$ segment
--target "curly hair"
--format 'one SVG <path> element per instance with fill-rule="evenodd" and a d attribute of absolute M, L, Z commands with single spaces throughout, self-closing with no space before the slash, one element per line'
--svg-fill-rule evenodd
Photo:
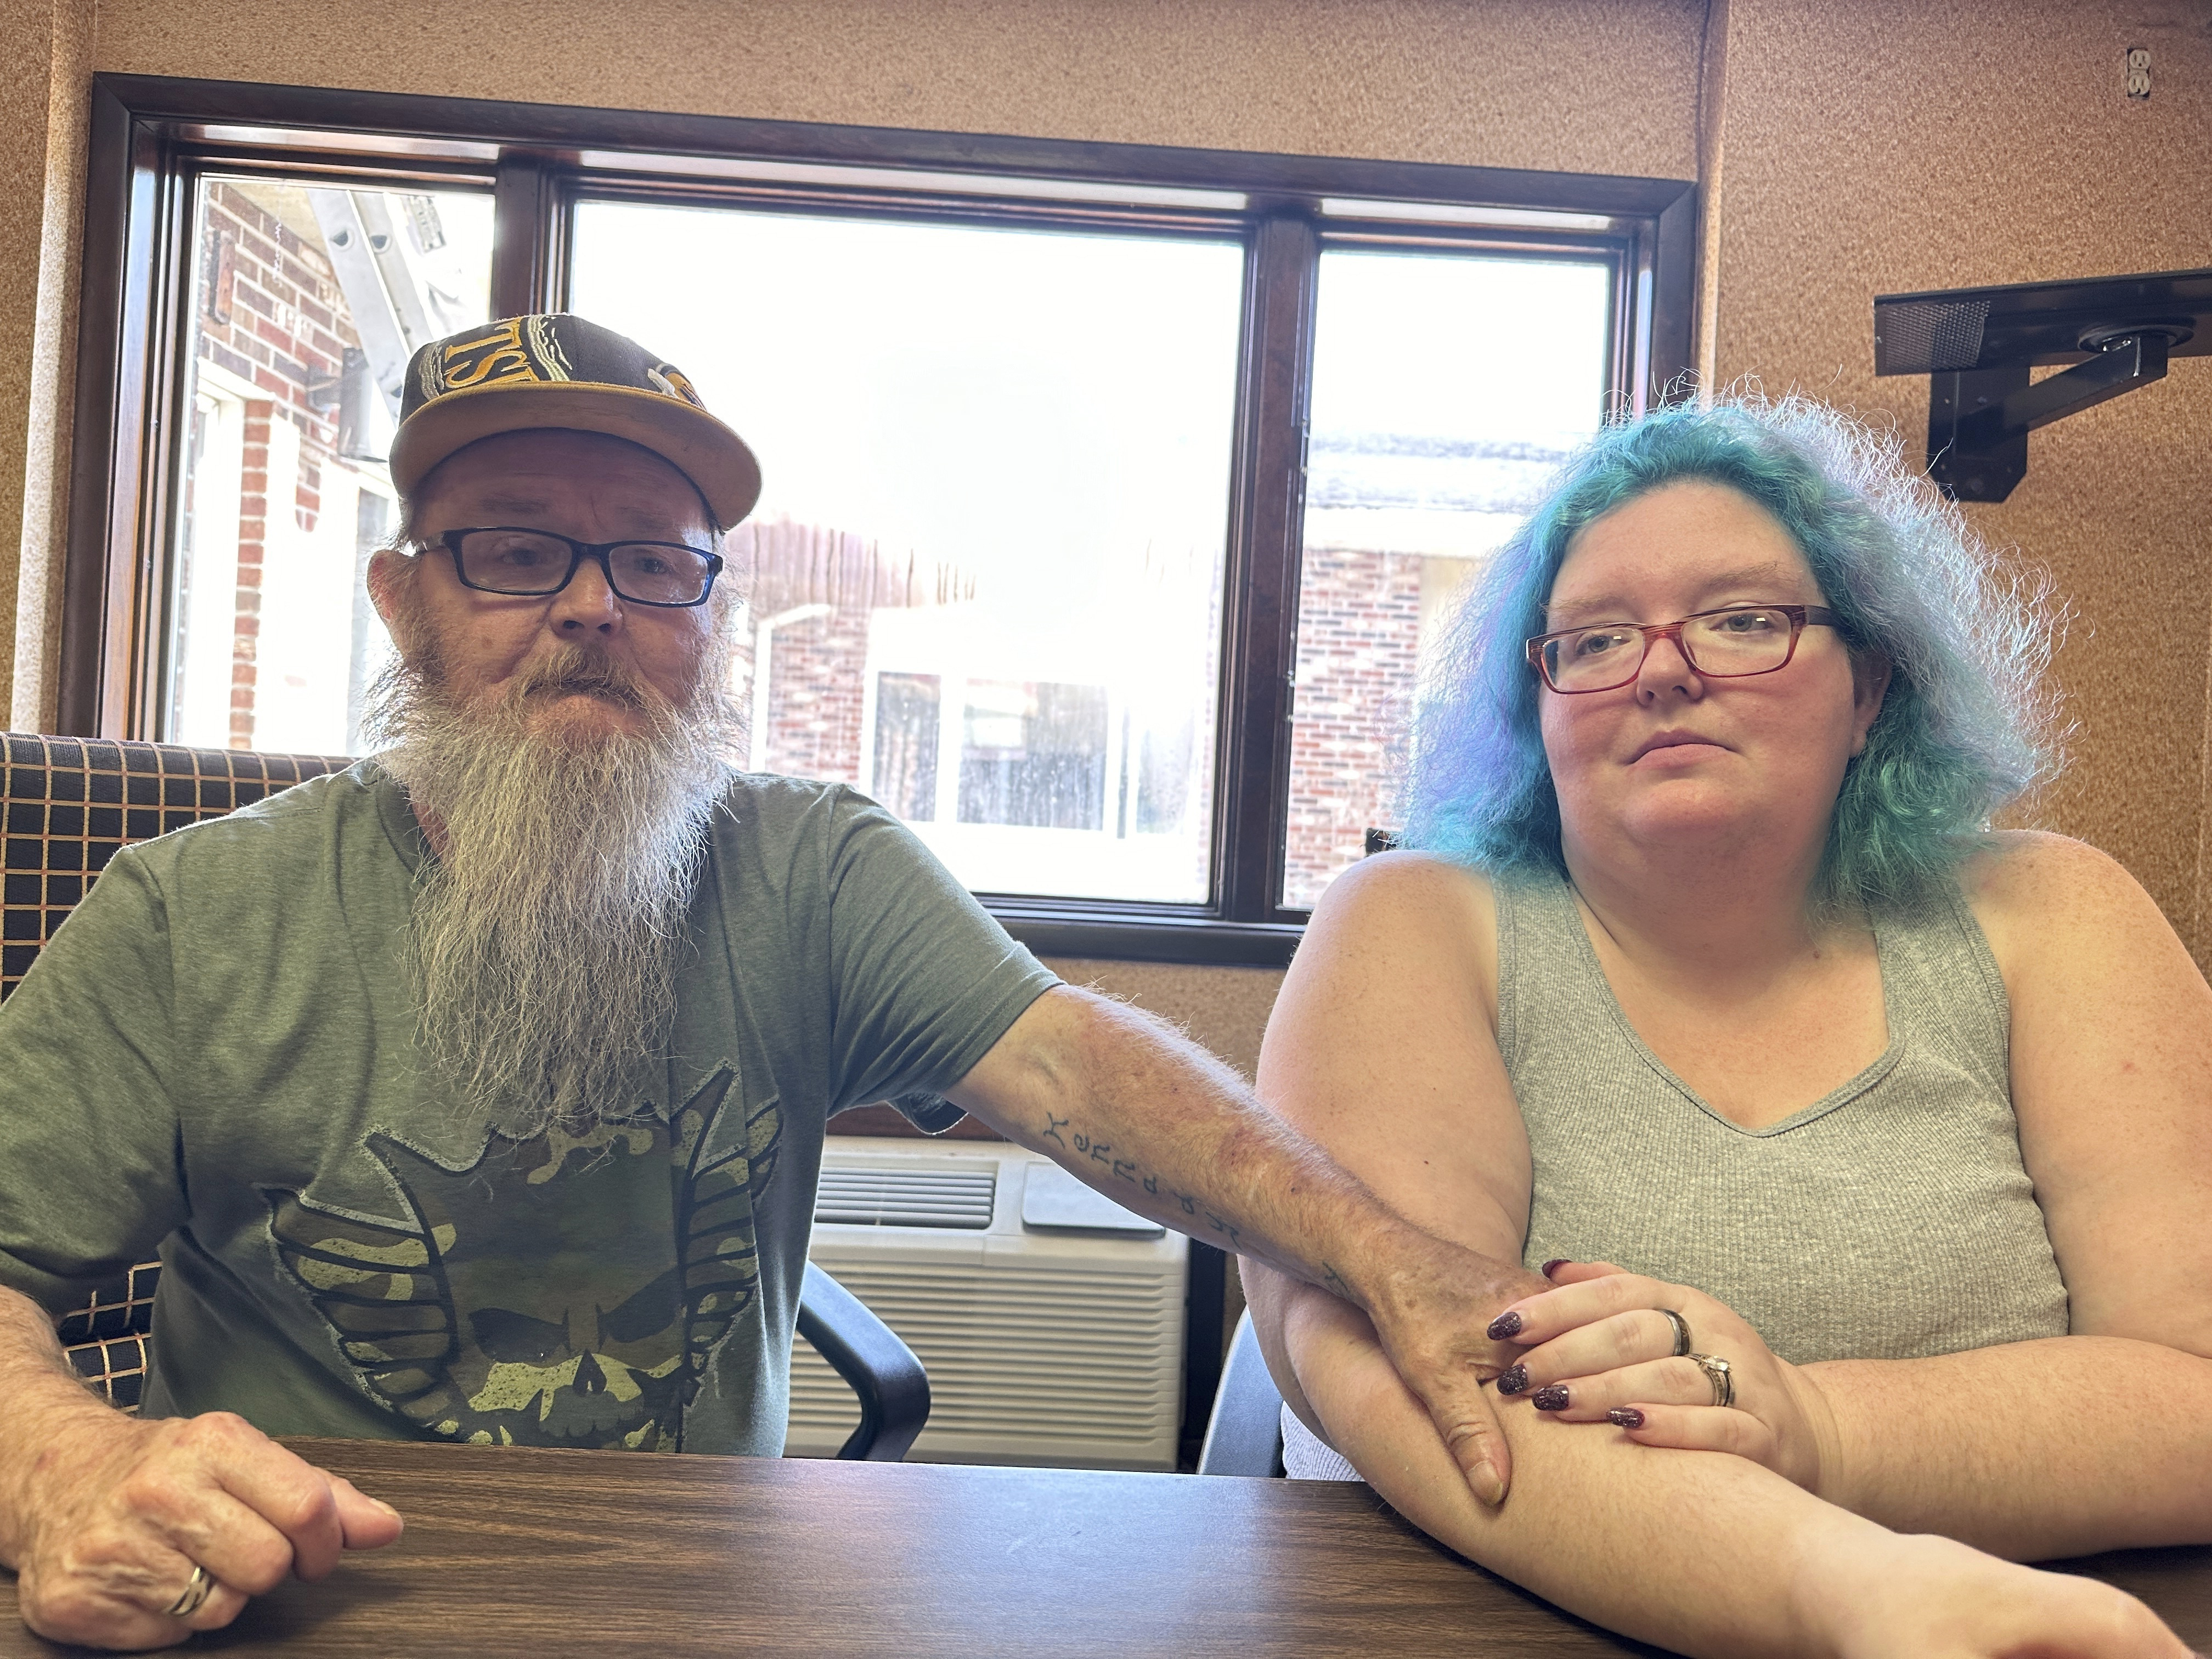
<path fill-rule="evenodd" d="M 1602 515 L 1668 483 L 1705 480 L 1736 490 L 1775 517 L 1802 551 L 1856 661 L 1879 653 L 1893 669 L 1883 707 L 1839 790 L 1811 900 L 1816 909 L 1914 901 L 1943 881 L 1985 837 L 1990 812 L 2049 780 L 2058 766 L 2057 699 L 2045 672 L 2062 617 L 2044 577 L 1998 558 L 1970 529 L 1958 508 L 1903 463 L 1900 442 L 1811 399 L 1733 398 L 1708 407 L 1677 404 L 1604 431 L 1565 465 L 1547 499 L 1498 553 L 1443 632 L 1415 701 L 1403 842 L 1488 870 L 1563 870 L 1558 801 L 1540 734 L 1538 679 L 1524 659 L 1523 641 L 1544 630 L 1545 604 L 1577 533 Z"/>

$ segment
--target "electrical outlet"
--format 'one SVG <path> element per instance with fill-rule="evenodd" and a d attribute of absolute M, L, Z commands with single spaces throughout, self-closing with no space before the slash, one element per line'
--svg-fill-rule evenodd
<path fill-rule="evenodd" d="M 2126 96 L 2133 100 L 2147 100 L 2150 95 L 2150 52 L 2146 47 L 2130 47 L 2125 52 L 2124 82 Z"/>

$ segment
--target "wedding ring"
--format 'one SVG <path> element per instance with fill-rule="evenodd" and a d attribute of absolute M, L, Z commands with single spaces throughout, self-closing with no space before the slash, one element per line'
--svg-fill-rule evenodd
<path fill-rule="evenodd" d="M 1692 1344 L 1689 1328 L 1681 1315 L 1672 1310 L 1662 1308 L 1655 1310 L 1671 1324 L 1674 1337 L 1673 1357 L 1685 1357 L 1690 1354 Z"/>
<path fill-rule="evenodd" d="M 183 1591 L 167 1611 L 168 1616 L 178 1619 L 187 1618 L 198 1610 L 207 1600 L 216 1582 L 204 1565 L 195 1564 L 192 1572 Z"/>
<path fill-rule="evenodd" d="M 1717 1407 L 1729 1407 L 1734 1405 L 1735 1395 L 1730 1362 L 1717 1357 L 1693 1352 L 1686 1354 L 1703 1369 L 1711 1386 L 1712 1393 L 1711 1405 Z"/>

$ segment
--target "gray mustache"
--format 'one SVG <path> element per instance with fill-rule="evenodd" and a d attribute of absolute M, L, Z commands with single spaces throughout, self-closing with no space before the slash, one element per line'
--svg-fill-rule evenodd
<path fill-rule="evenodd" d="M 520 686 L 521 696 L 582 695 L 592 696 L 629 708 L 642 708 L 646 701 L 643 691 L 632 677 L 610 667 L 578 667 L 535 674 Z"/>

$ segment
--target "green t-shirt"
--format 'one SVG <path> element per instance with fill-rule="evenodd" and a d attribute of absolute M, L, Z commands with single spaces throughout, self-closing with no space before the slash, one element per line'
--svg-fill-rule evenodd
<path fill-rule="evenodd" d="M 714 822 L 660 1091 L 586 1133 L 513 1139 L 465 1114 L 417 1056 L 406 962 L 414 878 L 426 854 L 403 791 L 371 762 L 118 854 L 0 1012 L 0 1280 L 58 1312 L 159 1246 L 164 1264 L 143 1410 L 158 1416 L 231 1409 L 272 1433 L 778 1454 L 786 1428 L 788 1363 L 826 1118 L 849 1105 L 891 1097 L 927 1128 L 947 1127 L 958 1110 L 930 1095 L 963 1077 L 1054 977 L 1006 934 L 893 817 L 844 787 L 750 775 L 736 779 Z"/>

